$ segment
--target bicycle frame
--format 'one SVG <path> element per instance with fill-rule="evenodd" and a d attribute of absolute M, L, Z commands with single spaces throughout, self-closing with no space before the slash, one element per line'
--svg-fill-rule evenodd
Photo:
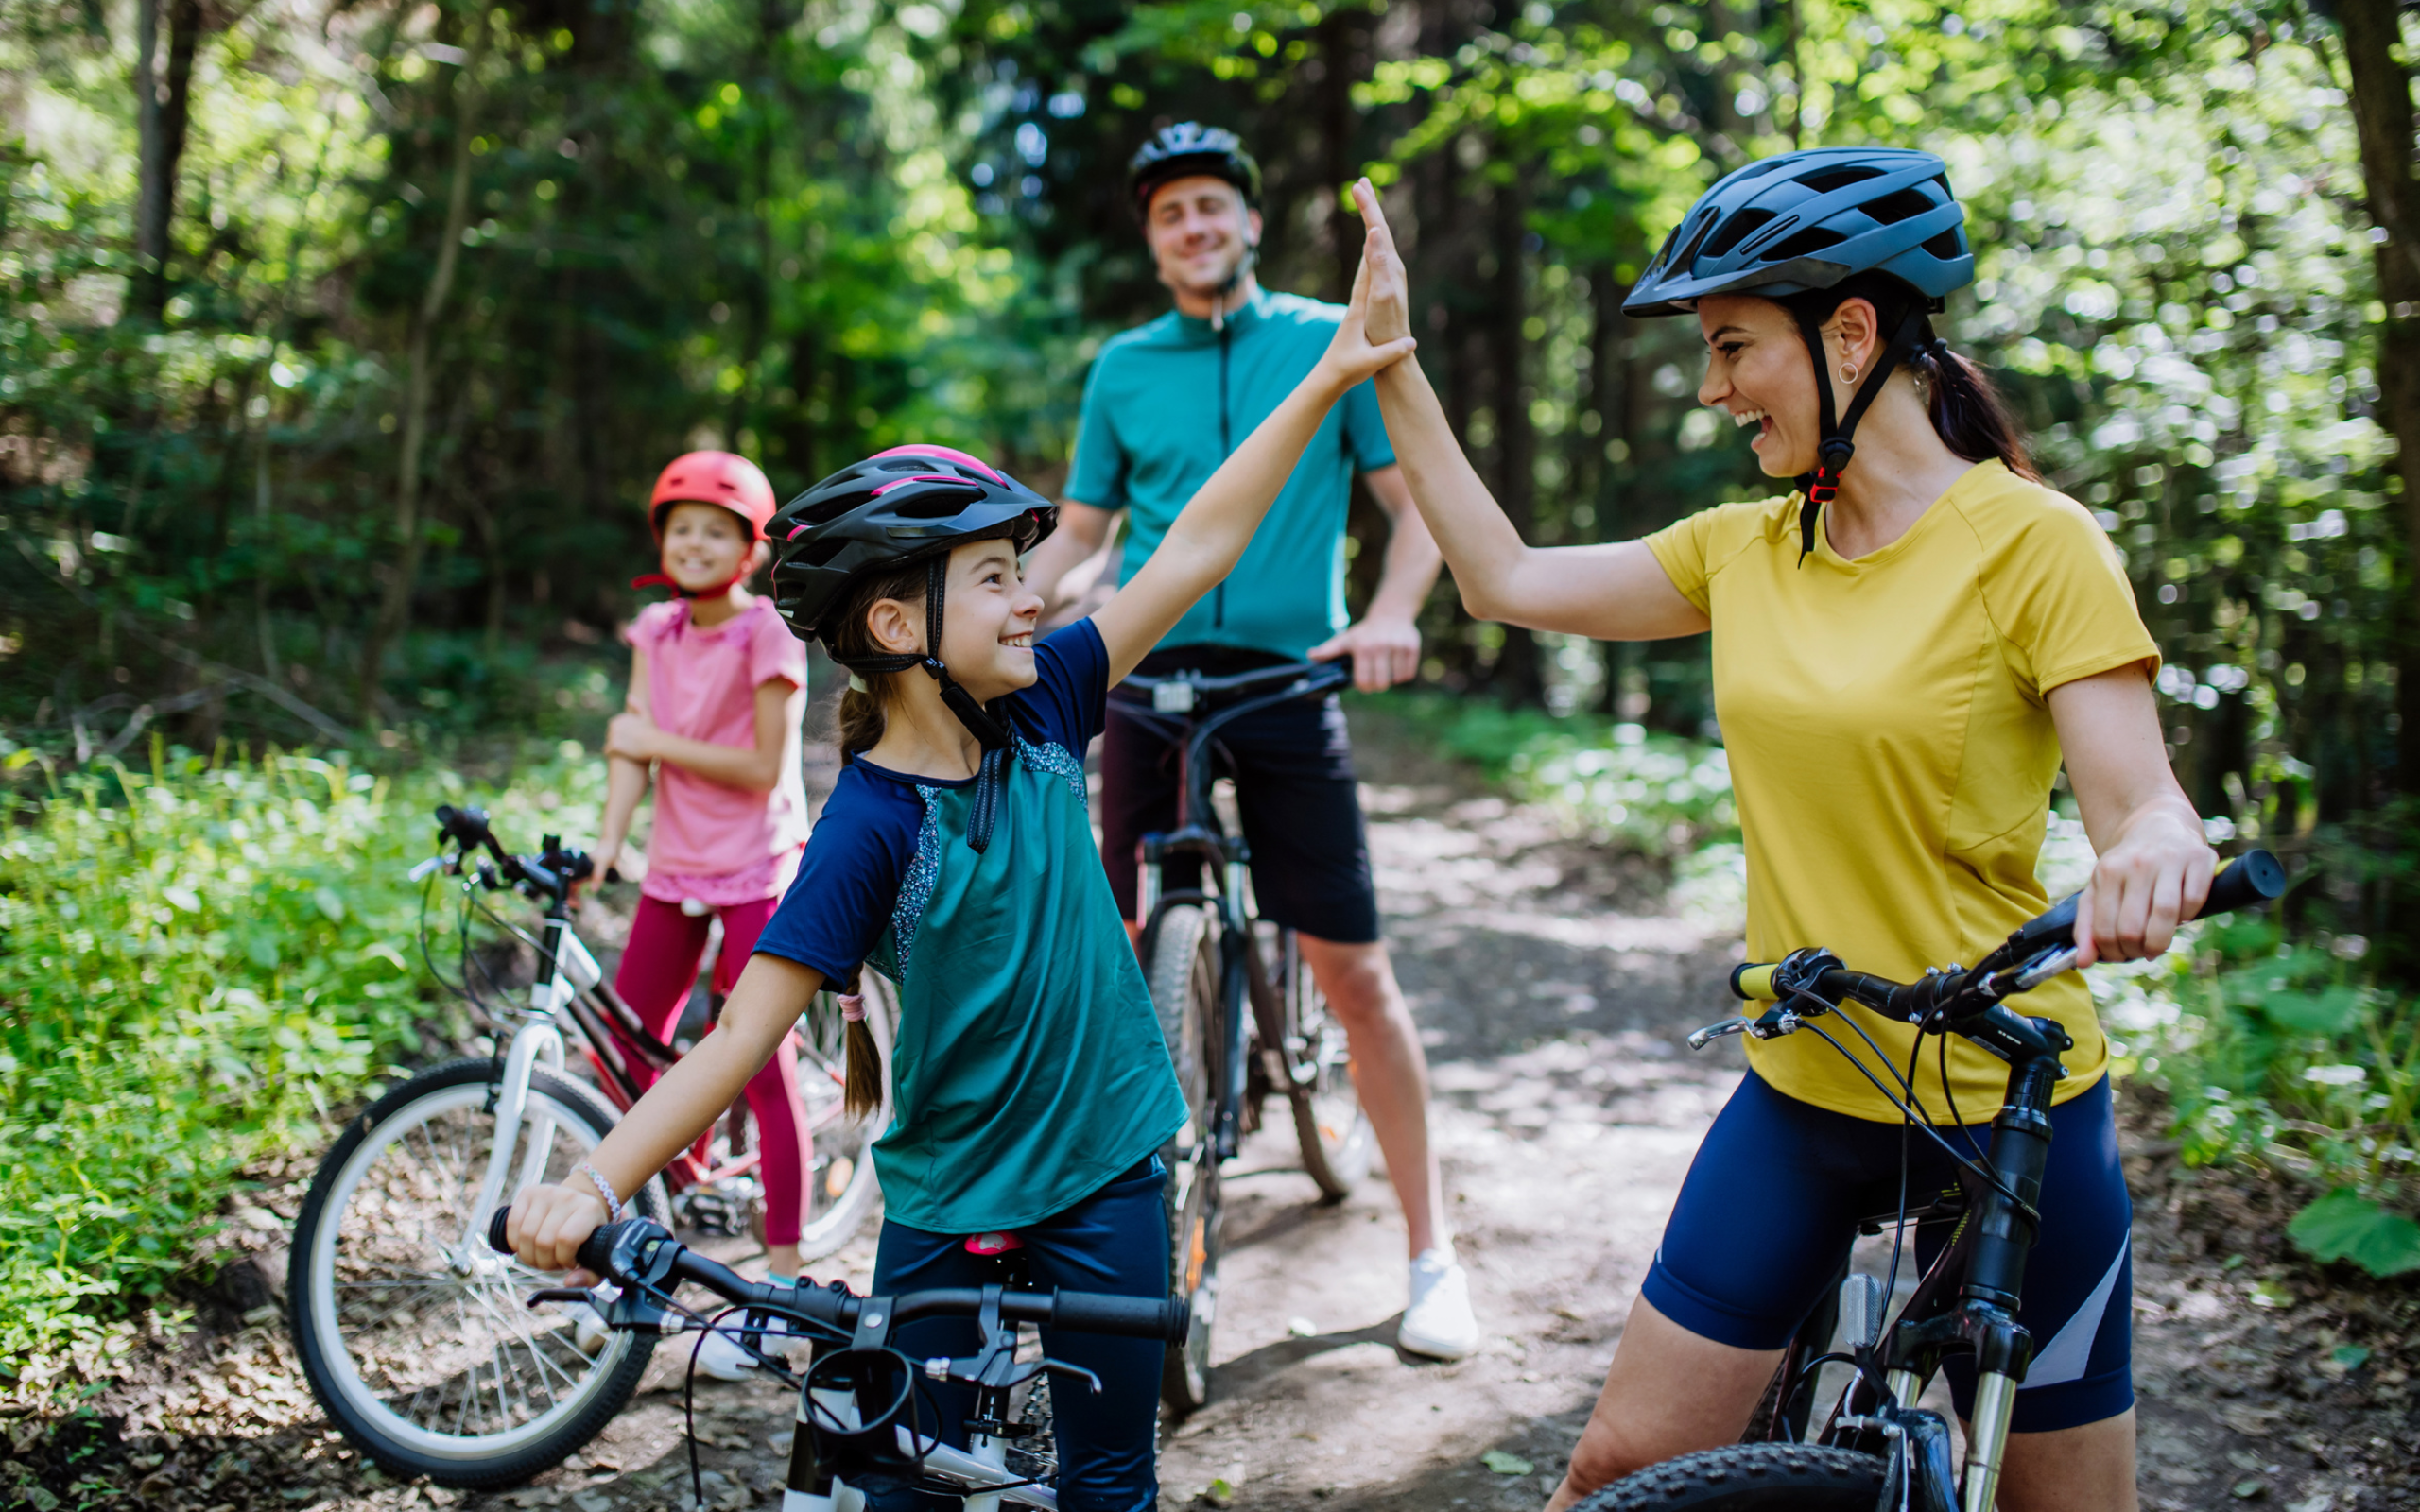
<path fill-rule="evenodd" d="M 2038 1233 L 2040 1197 L 2051 1143 L 2050 1098 L 2066 1069 L 2058 1057 L 2075 1043 L 2056 1021 L 2019 1015 L 2003 1001 L 2076 967 L 2073 896 L 2022 926 L 1972 969 L 1950 967 L 1904 985 L 1844 969 L 1838 957 L 1819 949 L 1794 951 L 1781 962 L 1739 967 L 1732 976 L 1736 995 L 1776 1003 L 1758 1019 L 1736 1018 L 1691 1034 L 1692 1049 L 1735 1032 L 1768 1040 L 1787 1035 L 1852 1002 L 1924 1032 L 1957 1034 L 2008 1064 L 2008 1078 L 1990 1145 L 1979 1161 L 1959 1158 L 1962 1206 L 1893 1214 L 1890 1224 L 1954 1216 L 1957 1230 L 1895 1320 L 1882 1330 L 1883 1298 L 1872 1278 L 1851 1277 L 1840 1293 L 1857 1370 L 1820 1441 L 1880 1455 L 1889 1467 L 1885 1500 L 1932 1512 L 1952 1512 L 1949 1432 L 1943 1418 L 1914 1403 L 1947 1357 L 1972 1354 L 1978 1374 L 1957 1512 L 1991 1512 L 2014 1401 L 2031 1361 L 2032 1339 L 2016 1320 L 2028 1256 Z M 2282 895 L 2286 875 L 2274 857 L 2256 850 L 2214 876 L 2200 915 L 2224 912 Z M 1797 1396 L 1795 1382 L 1784 1383 L 1780 1406 L 1786 1412 Z M 1866 1074 L 1896 1104 L 1898 1097 L 1868 1070 Z M 1914 1124 L 1913 1093 L 1902 1108 Z M 1927 1136 L 1947 1143 L 1926 1120 Z"/>
<path fill-rule="evenodd" d="M 1231 1159 L 1239 1147 L 1246 1077 L 1253 1032 L 1257 1027 L 1264 1045 L 1273 1045 L 1282 1034 L 1283 1015 L 1272 980 L 1257 947 L 1248 900 L 1250 851 L 1243 835 L 1229 835 L 1220 824 L 1210 794 L 1218 772 L 1211 746 L 1219 730 L 1249 713 L 1341 687 L 1350 678 L 1349 662 L 1322 662 L 1211 679 L 1187 674 L 1164 678 L 1129 678 L 1129 684 L 1152 691 L 1155 713 L 1189 716 L 1203 694 L 1238 690 L 1283 680 L 1283 685 L 1187 722 L 1180 750 L 1177 828 L 1141 839 L 1136 907 L 1143 921 L 1141 955 L 1148 962 L 1160 919 L 1168 907 L 1183 904 L 1209 905 L 1218 917 L 1221 1003 L 1227 1010 L 1217 1117 L 1210 1134 L 1218 1160 Z M 1190 854 L 1217 880 L 1216 895 L 1197 889 L 1161 890 L 1161 868 L 1167 861 Z M 1137 713 L 1134 703 L 1113 697 L 1111 709 Z M 1249 1001 L 1252 1014 L 1236 1011 Z"/>

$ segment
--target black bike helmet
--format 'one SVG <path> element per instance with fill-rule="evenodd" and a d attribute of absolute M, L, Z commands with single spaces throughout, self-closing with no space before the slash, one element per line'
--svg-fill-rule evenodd
<path fill-rule="evenodd" d="M 1261 196 L 1261 177 L 1258 165 L 1233 131 L 1186 120 L 1160 129 L 1134 153 L 1129 163 L 1129 198 L 1138 220 L 1147 215 L 1151 196 L 1159 186 L 1174 179 L 1193 175 L 1212 175 L 1232 183 L 1241 194 L 1248 208 L 1258 208 Z"/>
<path fill-rule="evenodd" d="M 1635 318 L 1690 313 L 1699 300 L 1718 294 L 1750 294 L 1789 303 L 1816 366 L 1820 418 L 1817 468 L 1803 478 L 1802 559 L 1812 547 L 1818 509 L 1836 494 L 1841 472 L 1853 455 L 1854 428 L 1898 362 L 1914 358 L 1930 340 L 1926 315 L 1945 308 L 1945 295 L 1973 282 L 1974 259 L 1942 159 L 1924 151 L 1892 148 L 1842 147 L 1802 150 L 1751 163 L 1724 177 L 1695 203 L 1624 299 L 1623 314 Z M 1818 316 L 1805 303 L 1787 297 L 1824 290 L 1868 273 L 1896 280 L 1916 297 L 1844 414 L 1836 421 Z"/>
<path fill-rule="evenodd" d="M 1001 770 L 1012 742 L 1004 711 L 979 704 L 952 678 L 940 657 L 949 553 L 967 541 L 1009 538 L 1022 554 L 1055 528 L 1058 510 L 1051 502 L 973 455 L 945 447 L 917 444 L 892 448 L 835 472 L 782 507 L 767 530 L 775 546 L 773 579 L 776 608 L 801 640 L 821 639 L 852 674 L 887 674 L 921 666 L 938 681 L 943 701 L 981 745 L 985 755 L 967 841 L 978 852 L 988 846 Z M 839 658 L 833 632 L 851 586 L 866 574 L 918 560 L 928 561 L 925 652 Z"/>

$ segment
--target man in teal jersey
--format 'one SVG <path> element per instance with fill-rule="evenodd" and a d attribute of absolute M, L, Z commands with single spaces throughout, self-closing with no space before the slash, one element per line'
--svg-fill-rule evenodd
<path fill-rule="evenodd" d="M 1161 280 L 1173 293 L 1175 309 L 1104 344 L 1087 382 L 1074 462 L 1058 531 L 1033 554 L 1028 584 L 1052 601 L 1071 569 L 1101 550 L 1118 510 L 1127 513 L 1120 582 L 1141 568 L 1191 495 L 1321 357 L 1343 307 L 1261 289 L 1251 272 L 1261 232 L 1257 167 L 1232 133 L 1186 122 L 1162 129 L 1133 159 L 1131 188 Z M 1332 697 L 1324 706 L 1295 702 L 1241 719 L 1224 730 L 1261 915 L 1296 929 L 1306 963 L 1349 1035 L 1356 1084 L 1403 1206 L 1412 1263 L 1401 1344 L 1413 1352 L 1451 1360 L 1478 1344 L 1465 1277 L 1444 1230 L 1442 1181 L 1427 1132 L 1426 1059 L 1383 942 L 1341 705 Z M 1219 675 L 1310 657 L 1353 656 L 1357 685 L 1374 692 L 1417 675 L 1420 648 L 1416 619 L 1442 562 L 1396 464 L 1367 384 L 1332 409 L 1234 574 L 1188 614 L 1137 670 L 1154 676 L 1189 668 Z M 1169 743 L 1130 719 L 1112 717 L 1105 736 L 1102 776 L 1103 855 L 1114 895 L 1135 931 L 1137 842 L 1175 825 L 1175 762 Z M 1362 620 L 1350 622 L 1345 606 L 1344 551 L 1351 482 L 1357 472 L 1392 523 L 1381 581 Z"/>

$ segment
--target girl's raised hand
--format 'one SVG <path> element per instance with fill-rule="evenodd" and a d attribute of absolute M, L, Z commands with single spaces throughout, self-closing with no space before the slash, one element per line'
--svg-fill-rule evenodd
<path fill-rule="evenodd" d="M 1351 190 L 1358 212 L 1365 224 L 1365 245 L 1360 274 L 1357 276 L 1356 304 L 1365 310 L 1365 329 L 1371 342 L 1386 342 L 1409 334 L 1408 275 L 1394 244 L 1378 198 L 1367 178 L 1357 180 Z M 1366 280 L 1366 301 L 1361 284 Z"/>

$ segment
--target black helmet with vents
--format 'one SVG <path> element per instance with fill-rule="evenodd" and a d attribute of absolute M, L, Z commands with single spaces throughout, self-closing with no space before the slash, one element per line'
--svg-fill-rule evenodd
<path fill-rule="evenodd" d="M 775 546 L 774 583 L 776 608 L 801 639 L 821 639 L 853 679 L 923 667 L 934 679 L 946 707 L 977 740 L 983 752 L 966 841 L 977 852 L 987 849 L 1014 738 L 1002 699 L 986 707 L 954 679 L 941 657 L 948 564 L 952 549 L 966 541 L 1006 538 L 1021 555 L 1049 534 L 1057 520 L 1057 506 L 983 461 L 962 452 L 932 444 L 891 448 L 834 473 L 783 507 L 767 530 Z M 838 653 L 834 635 L 851 586 L 867 574 L 920 561 L 927 563 L 925 640 L 924 651 L 845 658 Z"/>
<path fill-rule="evenodd" d="M 1147 214 L 1152 194 L 1162 185 L 1177 178 L 1201 174 L 1222 179 L 1236 187 L 1248 208 L 1257 208 L 1261 196 L 1260 168 L 1234 131 L 1185 120 L 1161 129 L 1134 153 L 1129 163 L 1129 199 L 1138 219 Z"/>

